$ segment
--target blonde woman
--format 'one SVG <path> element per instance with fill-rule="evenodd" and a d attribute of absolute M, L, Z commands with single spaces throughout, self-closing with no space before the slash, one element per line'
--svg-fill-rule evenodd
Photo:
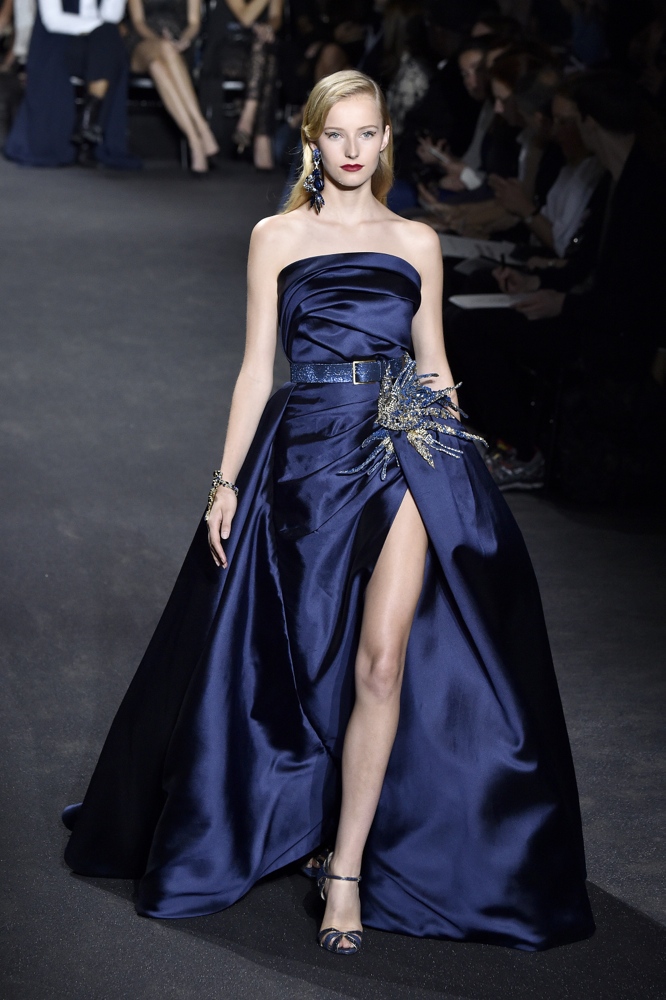
<path fill-rule="evenodd" d="M 347 957 L 360 950 L 364 925 L 413 935 L 491 942 L 533 951 L 592 934 L 575 778 L 535 579 L 520 533 L 458 416 L 442 335 L 442 262 L 437 239 L 428 228 L 393 215 L 384 204 L 391 182 L 391 129 L 383 96 L 374 82 L 356 71 L 343 71 L 320 80 L 308 100 L 302 125 L 304 169 L 283 214 L 260 222 L 249 244 L 247 348 L 234 392 L 221 467 L 215 474 L 209 504 L 160 624 L 110 732 L 84 802 L 64 812 L 73 833 L 65 858 L 78 873 L 140 879 L 137 906 L 141 915 L 182 918 L 231 906 L 261 877 L 300 860 L 317 877 L 326 906 L 317 939 L 322 947 Z M 271 397 L 273 362 L 278 336 L 291 363 L 291 381 Z"/>

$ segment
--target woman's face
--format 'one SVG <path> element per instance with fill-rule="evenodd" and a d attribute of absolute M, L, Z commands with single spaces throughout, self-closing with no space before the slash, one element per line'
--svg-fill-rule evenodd
<path fill-rule="evenodd" d="M 319 146 L 326 176 L 340 187 L 355 188 L 370 180 L 377 167 L 380 153 L 386 146 L 389 140 L 390 130 L 382 125 L 381 113 L 375 100 L 368 95 L 340 100 L 329 111 L 323 131 L 316 143 L 310 143 L 311 147 Z"/>
<path fill-rule="evenodd" d="M 494 109 L 495 113 L 501 115 L 507 122 L 510 126 L 519 126 L 523 124 L 522 119 L 518 111 L 513 94 L 509 87 L 500 80 L 492 79 L 491 84 L 492 92 L 494 100 Z"/>

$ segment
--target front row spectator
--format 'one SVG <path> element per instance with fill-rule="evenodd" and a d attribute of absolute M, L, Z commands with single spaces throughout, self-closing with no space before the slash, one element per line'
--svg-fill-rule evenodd
<path fill-rule="evenodd" d="M 251 143 L 254 163 L 256 170 L 271 171 L 274 167 L 272 139 L 275 128 L 275 97 L 278 71 L 276 41 L 276 33 L 282 25 L 283 0 L 222 0 L 219 6 L 224 9 L 223 16 L 246 29 L 251 29 L 252 40 L 247 75 L 245 101 L 232 138 L 240 156 Z"/>
<path fill-rule="evenodd" d="M 85 166 L 100 162 L 116 168 L 136 168 L 140 163 L 129 155 L 127 148 L 126 107 L 128 60 L 118 27 L 124 13 L 125 0 L 40 0 L 28 54 L 26 93 L 4 148 L 7 158 L 28 166 L 54 166 L 71 164 L 77 160 Z M 85 95 L 77 121 L 73 77 L 81 78 L 85 85 Z"/>
<path fill-rule="evenodd" d="M 464 311 L 450 305 L 446 307 L 445 334 L 454 377 L 464 382 L 460 400 L 475 424 L 500 447 L 487 457 L 491 473 L 501 487 L 525 489 L 543 485 L 544 465 L 533 426 L 530 388 L 525 375 L 527 367 L 553 379 L 562 367 L 578 362 L 593 376 L 612 380 L 618 385 L 636 384 L 648 376 L 658 344 L 666 267 L 665 243 L 666 229 L 666 141 L 662 124 L 650 108 L 641 89 L 628 78 L 609 71 L 598 71 L 570 81 L 563 92 L 572 103 L 585 144 L 610 174 L 611 186 L 597 261 L 587 283 L 563 289 L 566 269 L 544 270 L 539 289 L 529 292 L 511 309 L 488 312 Z M 501 291 L 525 293 L 526 276 L 509 267 L 495 272 Z M 607 413 L 609 433 L 617 419 L 629 419 L 629 414 Z M 473 387 L 474 397 L 466 395 L 466 387 Z"/>
<path fill-rule="evenodd" d="M 138 73 L 149 73 L 166 109 L 187 138 L 190 154 L 190 165 L 193 173 L 205 173 L 208 169 L 208 159 L 219 152 L 218 144 L 200 108 L 187 65 L 183 56 L 199 33 L 200 27 L 200 0 L 130 0 L 128 6 L 132 27 L 126 39 L 131 59 L 131 69 Z"/>

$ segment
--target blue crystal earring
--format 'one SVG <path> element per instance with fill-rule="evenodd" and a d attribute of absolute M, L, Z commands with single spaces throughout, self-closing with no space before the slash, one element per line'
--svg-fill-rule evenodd
<path fill-rule="evenodd" d="M 323 174 L 320 168 L 321 160 L 321 152 L 316 146 L 312 151 L 314 169 L 306 178 L 303 185 L 305 191 L 311 194 L 310 202 L 310 206 L 314 208 L 318 215 L 325 203 L 321 193 L 324 187 L 324 179 Z"/>

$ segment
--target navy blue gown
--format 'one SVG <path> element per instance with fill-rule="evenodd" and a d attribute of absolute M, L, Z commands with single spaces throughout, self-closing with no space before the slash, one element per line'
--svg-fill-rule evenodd
<path fill-rule="evenodd" d="M 137 912 L 150 917 L 191 917 L 230 907 L 261 878 L 308 854 L 334 834 L 339 798 L 340 754 L 354 695 L 353 670 L 366 586 L 406 489 L 411 491 L 430 537 L 425 578 L 408 645 L 398 732 L 364 858 L 361 892 L 364 925 L 404 934 L 483 942 L 536 950 L 588 937 L 594 928 L 585 886 L 585 865 L 576 780 L 535 576 L 519 529 L 472 442 L 442 435 L 456 456 L 435 452 L 433 469 L 401 433 L 391 433 L 395 453 L 385 473 L 340 475 L 363 462 L 377 413 L 379 384 L 286 384 L 270 399 L 238 481 L 241 497 L 228 546 L 229 569 L 217 570 L 211 558 L 202 520 L 159 625 L 114 721 L 83 804 L 67 808 L 65 818 L 72 831 L 65 860 L 79 874 L 139 879 Z M 355 252 L 305 258 L 288 265 L 279 275 L 279 321 L 284 350 L 291 361 L 337 361 L 369 357 L 396 358 L 411 350 L 411 320 L 420 303 L 420 276 L 408 262 L 391 254 Z"/>

